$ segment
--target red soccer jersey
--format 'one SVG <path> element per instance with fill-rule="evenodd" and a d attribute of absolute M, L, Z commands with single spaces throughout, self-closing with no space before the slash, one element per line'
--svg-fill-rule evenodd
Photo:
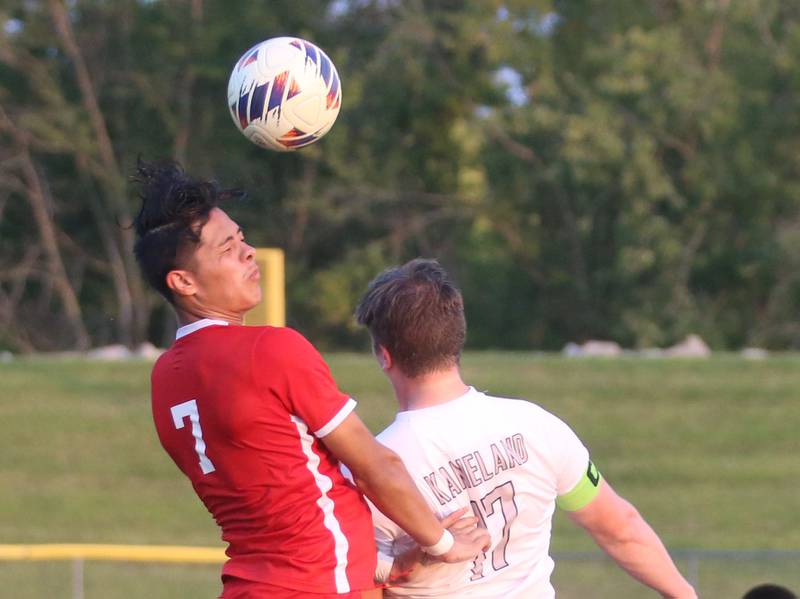
<path fill-rule="evenodd" d="M 203 320 L 181 328 L 173 346 L 159 358 L 152 372 L 152 408 L 158 436 L 166 451 L 190 480 L 196 492 L 223 531 L 222 537 L 229 545 L 223 574 L 312 593 L 339 593 L 372 588 L 376 557 L 371 515 L 363 496 L 340 472 L 338 460 L 318 440 L 337 427 L 353 409 L 356 403 L 338 390 L 322 357 L 302 335 L 287 328 L 234 326 L 220 321 Z"/>

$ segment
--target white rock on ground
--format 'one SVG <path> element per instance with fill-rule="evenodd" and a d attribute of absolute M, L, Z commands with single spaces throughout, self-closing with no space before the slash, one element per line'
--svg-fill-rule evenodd
<path fill-rule="evenodd" d="M 130 359 L 131 355 L 130 350 L 125 346 L 121 344 L 114 344 L 95 348 L 86 352 L 86 356 L 93 359 L 110 361 Z"/>
<path fill-rule="evenodd" d="M 686 357 L 705 358 L 711 356 L 711 350 L 701 337 L 695 334 L 691 334 L 681 342 L 664 350 L 664 355 L 671 357 Z"/>
<path fill-rule="evenodd" d="M 563 349 L 561 353 L 569 357 L 615 357 L 622 354 L 622 350 L 619 344 L 612 341 L 590 340 L 581 345 L 573 343 L 568 343 Z"/>
<path fill-rule="evenodd" d="M 740 355 L 744 358 L 750 360 L 762 360 L 768 358 L 769 353 L 766 349 L 753 347 L 748 347 L 741 350 Z"/>

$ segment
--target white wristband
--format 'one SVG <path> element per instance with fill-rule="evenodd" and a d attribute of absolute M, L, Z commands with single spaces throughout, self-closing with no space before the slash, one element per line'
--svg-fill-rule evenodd
<path fill-rule="evenodd" d="M 448 552 L 453 547 L 455 540 L 452 534 L 446 529 L 445 529 L 439 540 L 433 545 L 421 548 L 424 552 L 432 556 L 440 556 Z"/>

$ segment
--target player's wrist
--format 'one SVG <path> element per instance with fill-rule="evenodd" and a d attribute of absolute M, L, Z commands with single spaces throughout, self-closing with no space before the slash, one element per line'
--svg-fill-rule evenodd
<path fill-rule="evenodd" d="M 455 543 L 455 539 L 450 531 L 445 528 L 440 538 L 434 545 L 420 547 L 425 554 L 436 557 L 442 556 L 451 550 Z"/>

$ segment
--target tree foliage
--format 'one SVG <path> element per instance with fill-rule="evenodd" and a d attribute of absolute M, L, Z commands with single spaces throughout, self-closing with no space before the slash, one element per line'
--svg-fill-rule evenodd
<path fill-rule="evenodd" d="M 290 323 L 328 347 L 362 346 L 364 335 L 353 325 L 352 310 L 367 282 L 383 267 L 420 255 L 440 257 L 465 289 L 472 347 L 557 347 L 594 336 L 637 346 L 667 344 L 696 331 L 720 349 L 758 343 L 781 349 L 799 346 L 800 263 L 794 252 L 798 238 L 800 8 L 779 0 L 518 1 L 416 0 L 311 0 L 237 4 L 218 0 L 17 0 L 0 7 L 0 347 L 27 351 L 168 340 L 174 318 L 157 297 L 143 288 L 132 259 L 130 219 L 138 204 L 127 178 L 137 157 L 174 156 L 192 173 L 247 188 L 250 197 L 234 211 L 252 242 L 286 249 Z M 229 71 L 241 52 L 264 38 L 289 34 L 312 39 L 332 57 L 343 79 L 344 107 L 335 127 L 321 143 L 293 154 L 268 153 L 245 141 L 232 125 L 223 100 Z"/>

